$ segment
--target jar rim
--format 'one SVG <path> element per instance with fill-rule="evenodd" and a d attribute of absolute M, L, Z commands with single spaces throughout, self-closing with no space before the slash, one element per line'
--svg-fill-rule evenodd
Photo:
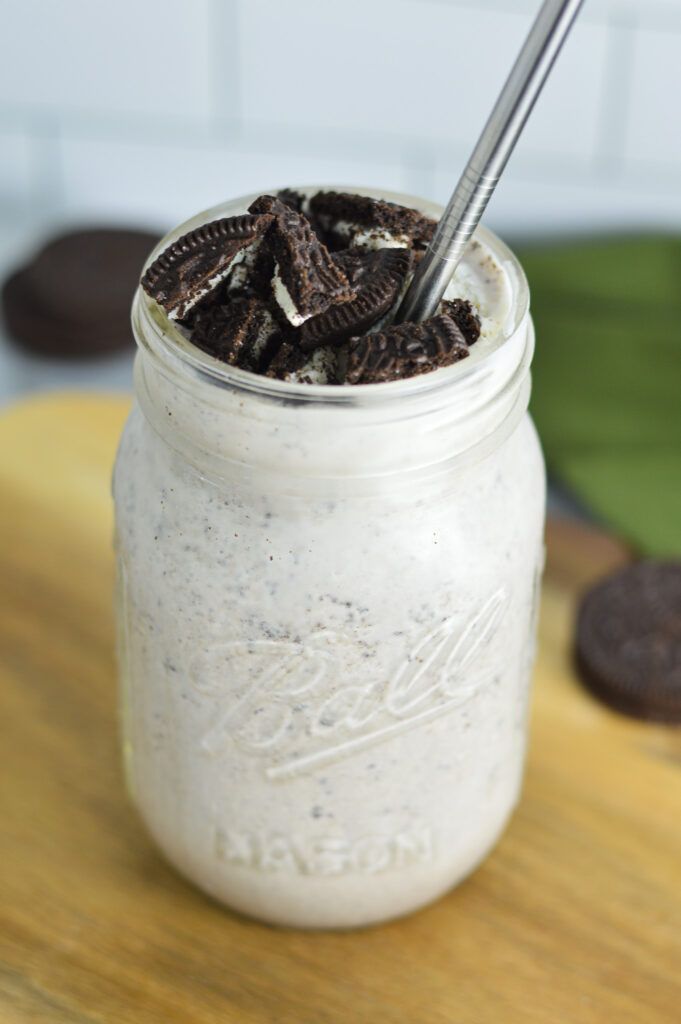
<path fill-rule="evenodd" d="M 437 392 L 461 382 L 467 384 L 488 371 L 504 349 L 505 343 L 521 326 L 529 311 L 529 286 L 522 266 L 510 248 L 488 228 L 478 225 L 473 237 L 489 249 L 498 264 L 511 281 L 513 300 L 499 332 L 503 338 L 500 344 L 472 365 L 465 360 L 443 368 L 400 380 L 349 386 L 300 383 L 270 378 L 233 366 L 215 358 L 189 342 L 155 302 L 138 286 L 133 300 L 132 325 L 137 344 L 158 356 L 166 353 L 195 377 L 210 386 L 252 393 L 260 398 L 297 404 L 351 406 L 382 405 Z M 153 249 L 144 266 L 145 270 L 167 246 L 184 234 L 207 222 L 235 212 L 237 207 L 247 208 L 260 194 L 276 194 L 279 188 L 235 198 L 200 212 L 168 233 Z M 312 194 L 320 189 L 355 193 L 414 207 L 426 215 L 439 219 L 444 208 L 438 204 L 411 195 L 357 186 L 337 185 L 294 186 L 296 191 Z"/>

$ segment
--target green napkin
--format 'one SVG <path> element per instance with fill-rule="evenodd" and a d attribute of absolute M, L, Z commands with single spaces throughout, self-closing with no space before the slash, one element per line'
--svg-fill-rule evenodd
<path fill-rule="evenodd" d="M 534 362 L 531 410 L 541 438 L 549 469 L 576 492 L 586 506 L 649 555 L 681 555 L 681 239 L 666 237 L 618 237 L 607 239 L 515 248 L 528 276 L 537 338 Z"/>

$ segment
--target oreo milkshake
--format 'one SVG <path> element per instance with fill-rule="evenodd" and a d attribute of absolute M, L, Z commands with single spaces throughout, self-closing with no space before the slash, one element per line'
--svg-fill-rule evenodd
<path fill-rule="evenodd" d="M 169 859 L 200 887 L 239 911 L 282 925 L 350 928 L 398 916 L 431 901 L 472 871 L 495 843 L 518 797 L 523 764 L 543 521 L 544 476 L 540 448 L 526 412 L 533 340 L 524 276 L 510 251 L 480 228 L 435 317 L 421 325 L 391 326 L 390 320 L 431 233 L 437 209 L 415 200 L 308 190 L 230 203 L 174 231 L 151 257 L 134 304 L 137 402 L 124 429 L 114 476 L 119 574 L 119 631 L 125 761 L 131 793 L 151 834 Z"/>

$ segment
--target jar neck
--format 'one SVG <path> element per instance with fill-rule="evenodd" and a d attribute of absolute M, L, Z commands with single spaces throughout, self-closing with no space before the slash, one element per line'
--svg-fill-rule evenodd
<path fill-rule="evenodd" d="M 332 388 L 309 385 L 288 385 L 227 367 L 217 379 L 186 358 L 169 342 L 144 297 L 138 293 L 133 310 L 133 325 L 140 349 L 135 368 L 136 395 L 147 419 L 159 436 L 202 475 L 231 481 L 270 492 L 320 496 L 375 493 L 424 486 L 485 457 L 505 441 L 528 407 L 530 387 L 529 369 L 534 345 L 534 332 L 528 312 L 500 347 L 470 368 L 465 362 L 408 380 L 376 385 Z"/>
<path fill-rule="evenodd" d="M 528 288 L 521 266 L 507 247 L 484 227 L 477 228 L 475 239 L 490 253 L 508 287 L 509 307 L 491 349 L 478 342 L 470 357 L 452 366 L 402 381 L 356 386 L 325 386 L 297 384 L 265 378 L 219 362 L 192 345 L 139 288 L 133 306 L 133 329 L 140 349 L 136 365 L 136 392 L 146 418 L 162 439 L 205 477 L 225 478 L 271 492 L 312 495 L 365 494 L 425 486 L 428 481 L 441 481 L 454 470 L 483 458 L 505 440 L 527 408 L 530 387 L 529 368 L 535 339 L 528 311 Z M 181 235 L 207 221 L 244 212 L 256 196 L 246 196 L 205 212 L 170 233 L 149 257 L 149 262 Z M 414 197 L 363 189 L 338 187 L 337 191 L 351 191 L 413 207 L 437 219 L 443 208 Z M 318 187 L 302 187 L 300 191 L 312 196 Z"/>

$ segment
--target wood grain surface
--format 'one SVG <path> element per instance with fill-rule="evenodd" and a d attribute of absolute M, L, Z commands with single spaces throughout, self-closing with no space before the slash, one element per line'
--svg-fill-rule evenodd
<path fill-rule="evenodd" d="M 317 934 L 272 929 L 229 913 L 186 884 L 157 854 L 124 794 L 118 754 L 113 650 L 110 470 L 127 400 L 84 396 L 49 396 L 19 404 L 0 415 L 0 744 L 0 1020 L 2 1024 L 107 1022 L 337 1024 L 349 1022 L 441 1024 L 679 1024 L 681 1010 L 681 731 L 629 721 L 600 706 L 579 687 L 569 656 L 576 593 L 588 582 L 627 558 L 626 549 L 603 534 L 565 523 L 550 523 L 528 769 L 523 800 L 498 848 L 472 878 L 430 908 L 402 921 L 359 932 Z"/>

